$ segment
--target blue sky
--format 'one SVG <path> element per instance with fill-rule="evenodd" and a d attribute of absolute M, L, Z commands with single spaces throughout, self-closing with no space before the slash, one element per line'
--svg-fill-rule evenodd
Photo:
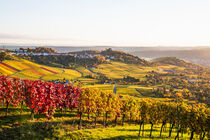
<path fill-rule="evenodd" d="M 0 44 L 19 44 L 62 45 L 104 45 L 127 46 L 156 46 L 160 45 L 167 46 L 171 45 L 176 46 L 203 46 L 210 45 L 210 0 L 0 0 Z"/>

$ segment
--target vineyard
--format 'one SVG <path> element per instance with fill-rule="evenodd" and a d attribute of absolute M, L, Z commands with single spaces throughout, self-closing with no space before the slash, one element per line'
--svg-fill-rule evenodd
<path fill-rule="evenodd" d="M 210 6 L 210 0 L 178 0 L 174 1 L 160 0 L 98 0 L 91 1 L 85 0 L 50 0 L 1 0 L 0 5 L 0 123 L 0 140 L 131 140 L 210 140 L 210 28 L 209 24 Z"/>
<path fill-rule="evenodd" d="M 77 70 L 76 72 L 76 70 L 52 67 L 38 64 L 24 59 L 15 58 L 14 60 L 4 60 L 4 61 L 0 63 L 0 74 L 3 75 L 7 75 L 11 77 L 15 77 L 25 79 L 35 80 L 39 80 L 41 78 L 45 81 L 49 81 L 54 80 L 61 79 L 65 78 L 69 80 L 71 79 L 75 79 L 74 80 L 82 76 L 81 75 Z"/>
<path fill-rule="evenodd" d="M 65 114 L 65 121 L 70 120 L 70 122 L 62 126 L 74 126 L 70 130 L 73 132 L 64 137 L 55 135 L 54 138 L 68 139 L 78 138 L 83 139 L 87 131 L 83 132 L 83 130 L 97 128 L 101 129 L 106 127 L 108 130 L 125 126 L 129 127 L 129 125 L 137 129 L 133 138 L 173 138 L 177 139 L 187 135 L 189 135 L 189 139 L 197 138 L 204 139 L 208 139 L 209 137 L 210 109 L 205 104 L 195 103 L 188 104 L 183 101 L 182 94 L 177 93 L 173 99 L 157 100 L 150 98 L 136 98 L 129 96 L 124 96 L 122 97 L 109 91 L 106 91 L 95 88 L 82 88 L 69 85 L 55 84 L 48 82 L 27 80 L 23 80 L 16 78 L 12 78 L 5 76 L 0 76 L 0 101 L 3 105 L 4 115 L 1 111 L 1 116 L 7 119 L 11 118 L 10 110 L 17 107 L 20 115 L 24 115 L 26 109 L 31 112 L 27 122 L 18 123 L 18 125 L 13 128 L 3 128 L 1 130 L 0 135 L 2 139 L 7 139 L 9 137 L 13 139 L 20 138 L 18 137 L 29 138 L 33 136 L 30 133 L 23 137 L 24 134 L 12 135 L 6 132 L 14 131 L 15 128 L 20 130 L 20 128 L 25 127 L 30 124 L 30 129 L 40 128 L 47 129 L 48 132 L 55 131 L 48 123 L 41 126 L 39 118 L 46 117 L 45 122 L 51 122 L 55 125 L 59 118 L 58 113 Z M 2 120 L 0 124 L 2 127 L 6 124 Z M 69 130 L 67 127 L 63 130 Z"/>

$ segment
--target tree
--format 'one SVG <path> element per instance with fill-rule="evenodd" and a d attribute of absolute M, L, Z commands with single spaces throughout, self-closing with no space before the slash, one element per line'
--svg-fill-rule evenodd
<path fill-rule="evenodd" d="M 5 60 L 7 54 L 5 53 L 7 52 L 1 52 L 0 50 L 0 61 L 1 63 L 4 59 Z"/>
<path fill-rule="evenodd" d="M 147 100 L 143 99 L 139 101 L 139 114 L 140 124 L 139 122 L 140 126 L 139 133 L 138 135 L 140 136 L 141 128 L 143 124 L 142 137 L 144 134 L 144 123 L 146 123 L 149 119 L 149 114 L 148 110 L 149 108 L 149 104 Z"/>
<path fill-rule="evenodd" d="M 6 110 L 5 114 L 6 116 L 8 115 L 8 111 L 9 105 L 11 105 L 15 107 L 17 107 L 19 104 L 21 100 L 22 102 L 23 98 L 21 88 L 22 85 L 21 84 L 19 79 L 15 78 L 10 78 L 6 76 L 0 76 L 0 101 L 6 102 Z"/>
<path fill-rule="evenodd" d="M 149 122 L 151 125 L 150 134 L 150 138 L 152 135 L 153 127 L 157 122 L 158 124 L 160 120 L 160 116 L 159 111 L 160 111 L 158 106 L 158 102 L 157 104 L 154 100 L 154 102 L 150 102 L 149 107 L 149 114 L 148 112 L 149 116 Z"/>
<path fill-rule="evenodd" d="M 177 105 L 177 134 L 175 138 L 175 139 L 178 138 L 179 140 L 179 133 L 180 131 L 179 127 L 180 123 L 179 125 L 180 117 L 180 111 L 179 110 L 181 103 L 182 105 L 183 99 L 182 93 L 176 93 L 175 96 L 175 101 Z"/>
<path fill-rule="evenodd" d="M 137 109 L 138 111 L 137 104 L 137 103 L 135 99 L 129 96 L 125 96 L 123 97 L 121 103 L 122 101 L 122 106 L 121 110 L 122 116 L 122 126 L 124 123 L 125 118 L 129 117 L 129 125 L 131 122 L 131 120 L 137 116 L 138 116 Z"/>

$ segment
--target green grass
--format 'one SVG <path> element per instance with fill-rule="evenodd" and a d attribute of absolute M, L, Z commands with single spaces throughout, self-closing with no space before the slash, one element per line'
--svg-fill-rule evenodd
<path fill-rule="evenodd" d="M 168 136 L 168 128 L 164 131 L 162 133 L 162 137 L 160 137 L 160 125 L 155 125 L 153 129 L 152 136 L 153 137 L 149 137 L 150 131 L 150 126 L 148 123 L 145 127 L 144 135 L 140 137 L 138 137 L 139 130 L 139 126 L 137 125 L 129 125 L 112 127 L 104 128 L 92 129 L 88 129 L 70 132 L 68 132 L 63 136 L 61 136 L 61 138 L 68 139 L 103 139 L 112 140 L 117 139 L 121 140 L 128 139 L 143 139 L 147 140 L 154 139 L 163 139 L 167 140 L 174 139 L 175 135 L 176 137 L 176 133 L 175 129 L 172 133 L 172 137 L 170 139 Z M 180 139 L 189 139 L 190 137 L 191 136 L 187 134 L 189 133 L 184 133 L 182 138 L 182 135 L 180 135 Z M 196 139 L 198 139 L 198 137 L 196 134 Z"/>
<path fill-rule="evenodd" d="M 7 127 L 7 132 L 9 133 L 4 134 L 4 136 L 21 139 L 72 139 L 86 139 L 90 140 L 94 139 L 96 140 L 100 139 L 107 140 L 114 140 L 119 139 L 117 140 L 134 139 L 143 139 L 147 140 L 154 139 L 160 140 L 161 139 L 170 140 L 174 139 L 176 135 L 176 131 L 175 128 L 172 132 L 172 135 L 170 139 L 168 136 L 168 128 L 167 128 L 162 132 L 162 136 L 160 138 L 160 125 L 154 125 L 152 133 L 152 137 L 149 137 L 150 131 L 150 126 L 149 124 L 145 125 L 144 131 L 144 135 L 140 137 L 138 136 L 139 130 L 139 126 L 137 125 L 130 125 L 118 126 L 120 125 L 113 127 L 112 126 L 105 128 L 97 128 L 77 130 L 73 126 L 72 128 L 72 124 L 68 124 L 68 120 L 66 123 L 59 123 L 51 121 L 42 122 L 38 121 L 40 122 L 33 122 L 29 123 L 29 122 L 17 128 Z M 180 134 L 180 139 L 182 140 L 189 139 L 190 135 L 186 132 L 182 134 Z M 193 139 L 199 139 L 199 135 L 195 135 Z M 207 140 L 207 137 L 204 139 Z"/>
<path fill-rule="evenodd" d="M 160 138 L 160 129 L 161 125 L 159 124 L 154 125 L 152 133 L 152 137 L 149 137 L 151 125 L 147 123 L 144 127 L 144 135 L 140 137 L 138 137 L 139 129 L 139 125 L 135 124 L 128 125 L 126 122 L 124 126 L 119 125 L 115 126 L 111 124 L 106 128 L 98 122 L 95 129 L 94 125 L 87 122 L 87 117 L 83 117 L 83 126 L 81 131 L 77 129 L 78 125 L 77 124 L 78 118 L 76 118 L 76 112 L 71 113 L 69 110 L 67 113 L 56 112 L 54 119 L 48 120 L 42 115 L 35 115 L 35 119 L 33 121 L 29 120 L 30 116 L 30 109 L 24 109 L 22 115 L 19 114 L 20 108 L 13 109 L 15 108 L 9 108 L 9 116 L 5 117 L 2 114 L 3 109 L 0 109 L 0 137 L 3 139 L 62 139 L 105 139 L 109 140 L 120 139 L 118 140 L 125 139 L 143 139 L 147 140 L 154 139 L 163 139 L 168 140 L 173 139 L 176 135 L 176 128 L 172 132 L 172 137 L 170 138 L 168 137 L 169 133 L 169 123 L 164 129 Z M 180 139 L 184 140 L 190 138 L 190 131 L 183 133 L 183 138 L 180 133 Z M 195 134 L 194 138 L 198 140 L 199 136 Z M 207 136 L 205 139 L 207 140 Z"/>
<path fill-rule="evenodd" d="M 105 128 L 102 124 L 98 123 L 97 124 L 95 129 L 94 124 L 90 124 L 86 116 L 83 117 L 83 124 L 82 130 L 77 130 L 78 126 L 77 123 L 78 119 L 76 116 L 76 110 L 72 112 L 68 110 L 65 114 L 65 112 L 56 111 L 53 119 L 51 120 L 46 119 L 44 115 L 40 115 L 36 114 L 33 121 L 29 120 L 30 116 L 30 110 L 24 106 L 22 114 L 20 114 L 20 107 L 14 108 L 10 106 L 8 114 L 9 113 L 7 117 L 4 116 L 5 110 L 4 108 L 0 108 L 0 135 L 1 139 L 60 139 L 105 139 L 109 140 L 120 139 L 118 140 L 125 139 L 143 139 L 147 140 L 154 139 L 163 139 L 168 140 L 173 139 L 176 135 L 176 127 L 172 132 L 172 137 L 170 138 L 168 137 L 169 133 L 169 124 L 165 127 L 162 133 L 162 137 L 160 137 L 160 129 L 161 125 L 159 124 L 154 125 L 152 133 L 152 137 L 149 137 L 151 125 L 147 123 L 144 127 L 144 135 L 140 137 L 138 137 L 139 129 L 139 125 L 135 124 L 128 125 L 126 122 L 124 126 L 121 126 L 121 120 L 118 121 L 118 125 L 114 127 L 114 124 L 109 124 L 109 126 Z M 180 133 L 180 139 L 184 140 L 190 138 L 190 131 L 183 133 L 183 138 Z M 199 136 L 195 134 L 194 138 L 199 140 Z M 93 119 L 89 120 L 93 122 Z M 207 135 L 205 139 L 207 140 Z M 1 107 L 3 107 L 1 103 Z"/>

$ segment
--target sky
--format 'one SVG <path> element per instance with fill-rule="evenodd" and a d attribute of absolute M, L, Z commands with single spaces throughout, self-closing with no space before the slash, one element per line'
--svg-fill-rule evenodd
<path fill-rule="evenodd" d="M 210 46 L 210 0 L 0 0 L 0 44 L 51 45 L 76 46 L 90 46 L 95 45 L 102 46 L 106 45 L 111 46 Z"/>

